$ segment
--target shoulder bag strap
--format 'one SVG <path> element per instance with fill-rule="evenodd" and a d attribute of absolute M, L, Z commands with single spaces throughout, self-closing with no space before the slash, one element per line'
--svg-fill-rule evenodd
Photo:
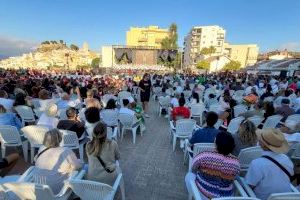
<path fill-rule="evenodd" d="M 38 153 L 35 158 L 35 161 L 45 152 L 49 149 L 51 148 L 45 148 L 45 149 Z"/>
<path fill-rule="evenodd" d="M 97 156 L 97 158 L 102 166 L 105 170 L 105 171 L 109 173 L 113 173 L 115 171 L 113 170 L 108 169 L 106 165 L 102 159 L 101 160 L 100 156 Z"/>
<path fill-rule="evenodd" d="M 289 173 L 287 169 L 284 167 L 277 161 L 271 157 L 269 156 L 264 155 L 263 157 L 262 155 L 262 157 L 267 159 L 274 163 L 276 165 L 288 176 L 291 181 L 293 180 L 293 176 Z"/>

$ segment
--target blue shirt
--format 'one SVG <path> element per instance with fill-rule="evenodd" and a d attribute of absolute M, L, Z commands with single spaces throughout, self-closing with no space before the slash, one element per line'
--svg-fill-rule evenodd
<path fill-rule="evenodd" d="M 214 128 L 214 127 L 206 127 L 202 129 L 198 129 L 192 136 L 189 142 L 190 144 L 201 143 L 214 143 L 215 138 L 216 136 L 219 132 L 219 130 Z"/>
<path fill-rule="evenodd" d="M 6 125 L 15 126 L 19 131 L 22 127 L 22 124 L 20 120 L 18 119 L 14 113 L 1 113 L 0 116 L 0 125 Z"/>

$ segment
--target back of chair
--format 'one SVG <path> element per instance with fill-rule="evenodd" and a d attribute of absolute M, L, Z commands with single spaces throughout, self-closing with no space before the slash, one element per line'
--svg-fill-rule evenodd
<path fill-rule="evenodd" d="M 300 114 L 294 114 L 289 116 L 288 116 L 286 120 L 286 121 L 290 121 L 288 120 L 293 121 L 294 121 L 298 123 L 300 123 Z"/>
<path fill-rule="evenodd" d="M 22 120 L 27 121 L 35 121 L 35 119 L 33 111 L 31 107 L 20 105 L 22 106 L 16 106 L 15 109 L 19 115 L 22 119 Z"/>
<path fill-rule="evenodd" d="M 238 90 L 234 92 L 234 96 L 237 97 L 242 97 L 244 93 L 244 90 Z"/>
<path fill-rule="evenodd" d="M 183 91 L 185 99 L 186 98 L 188 98 L 192 96 L 192 91 L 188 90 L 184 90 L 186 91 Z"/>
<path fill-rule="evenodd" d="M 7 190 L 13 192 L 18 198 L 23 199 L 28 199 L 32 200 L 36 199 L 51 200 L 55 199 L 52 190 L 47 185 L 43 185 L 39 184 L 22 182 L 18 182 L 14 183 L 7 183 L 3 184 L 3 187 Z"/>
<path fill-rule="evenodd" d="M 112 200 L 114 196 L 114 192 L 115 192 L 112 187 L 108 185 L 103 183 L 85 180 L 71 180 L 70 179 L 69 184 L 75 194 L 84 200 L 100 200 L 98 199 Z"/>
<path fill-rule="evenodd" d="M 154 94 L 157 95 L 162 91 L 162 87 L 154 87 L 153 90 Z"/>
<path fill-rule="evenodd" d="M 31 125 L 29 126 L 24 127 L 20 130 L 24 133 L 24 136 L 29 140 L 31 145 L 34 146 L 39 146 L 43 144 L 44 137 L 46 133 L 46 132 L 50 129 L 44 126 L 35 125 Z"/>
<path fill-rule="evenodd" d="M 121 91 L 120 93 L 119 91 L 118 98 L 119 100 L 124 99 L 126 99 L 130 97 L 131 95 L 131 93 L 126 91 Z"/>
<path fill-rule="evenodd" d="M 265 122 L 264 121 L 263 129 L 268 128 L 275 128 L 283 117 L 284 116 L 278 115 L 271 115 L 273 116 L 269 116 Z"/>
<path fill-rule="evenodd" d="M 176 121 L 176 128 L 175 126 L 176 131 L 176 135 L 183 136 L 188 136 L 193 133 L 193 129 L 194 130 L 196 125 L 196 121 L 192 119 L 181 119 Z"/>
<path fill-rule="evenodd" d="M 103 122 L 109 126 L 116 126 L 118 123 L 118 112 L 117 110 L 109 109 L 105 109 L 103 110 L 102 110 L 100 115 L 103 120 Z"/>
<path fill-rule="evenodd" d="M 106 107 L 107 103 L 110 99 L 114 99 L 116 102 L 117 98 L 117 97 L 113 95 L 109 94 L 105 94 L 101 99 L 101 101 L 104 107 Z"/>
<path fill-rule="evenodd" d="M 223 123 L 224 121 L 222 119 L 218 119 L 218 120 L 214 126 L 216 129 L 220 129 L 219 128 Z"/>
<path fill-rule="evenodd" d="M 132 126 L 134 122 L 135 116 L 131 116 L 130 114 L 119 114 L 118 118 L 122 125 L 127 128 L 132 128 Z"/>
<path fill-rule="evenodd" d="M 240 116 L 241 117 L 237 117 L 231 120 L 228 126 L 227 131 L 232 134 L 238 133 L 237 132 L 238 130 L 240 125 L 245 118 Z"/>
<path fill-rule="evenodd" d="M 58 115 L 60 120 L 66 120 L 67 119 L 66 110 L 67 109 L 59 109 L 58 111 Z"/>
<path fill-rule="evenodd" d="M 78 137 L 76 133 L 76 132 L 71 131 L 67 130 L 58 130 L 63 133 L 62 140 L 61 144 L 59 145 L 66 147 L 75 148 L 79 148 L 79 142 Z"/>
<path fill-rule="evenodd" d="M 237 105 L 233 107 L 234 111 L 234 116 L 237 117 L 241 114 L 246 112 L 247 110 L 247 106 L 243 105 Z"/>
<path fill-rule="evenodd" d="M 193 145 L 193 157 L 194 157 L 200 153 L 206 151 L 214 151 L 215 149 L 215 144 L 213 143 L 197 143 Z"/>
<path fill-rule="evenodd" d="M 202 115 L 205 110 L 205 105 L 203 104 L 192 104 L 191 107 L 191 115 L 194 116 L 198 116 Z"/>
<path fill-rule="evenodd" d="M 300 198 L 300 193 L 291 192 L 289 193 L 279 193 L 271 194 L 268 198 L 267 200 L 299 200 Z"/>
<path fill-rule="evenodd" d="M 218 115 L 219 111 L 219 104 L 213 104 L 209 106 L 209 111 L 212 112 L 210 111 L 217 113 Z"/>
<path fill-rule="evenodd" d="M 243 170 L 248 169 L 249 165 L 251 162 L 253 160 L 262 156 L 262 153 L 263 151 L 260 146 L 254 146 L 256 147 L 252 147 L 246 148 L 241 150 L 238 156 L 240 163 L 241 169 Z"/>
<path fill-rule="evenodd" d="M 257 127 L 260 125 L 264 118 L 260 116 L 252 116 L 254 117 L 249 117 L 248 120 L 250 121 Z"/>
<path fill-rule="evenodd" d="M 20 145 L 22 144 L 21 139 L 19 132 L 16 127 L 7 125 L 0 125 L 0 140 L 2 144 L 20 144 Z"/>
<path fill-rule="evenodd" d="M 164 96 L 166 97 L 160 97 L 158 98 L 160 106 L 164 108 L 167 108 L 170 104 L 170 97 L 168 96 Z"/>

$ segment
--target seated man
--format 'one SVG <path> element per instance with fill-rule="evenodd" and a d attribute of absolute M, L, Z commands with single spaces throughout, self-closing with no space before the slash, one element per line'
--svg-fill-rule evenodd
<path fill-rule="evenodd" d="M 214 126 L 218 120 L 218 116 L 217 113 L 213 112 L 208 112 L 206 118 L 206 125 L 204 128 L 200 129 L 199 129 L 193 134 L 191 139 L 189 141 L 190 144 L 192 145 L 196 143 L 213 143 L 215 139 L 215 138 L 219 132 L 219 130 L 215 128 L 214 127 Z"/>
<path fill-rule="evenodd" d="M 58 102 L 57 100 L 57 105 L 59 110 L 62 109 L 67 109 L 69 107 L 75 107 L 81 103 L 82 101 L 81 97 L 80 90 L 77 86 L 76 88 L 76 92 L 77 98 L 76 100 L 71 100 L 72 91 L 71 94 L 65 93 L 67 92 L 63 93 L 62 93 L 61 98 Z"/>
<path fill-rule="evenodd" d="M 57 125 L 58 130 L 59 129 L 72 131 L 76 133 L 79 139 L 81 137 L 85 130 L 84 123 L 80 122 L 79 117 L 78 117 L 76 109 L 72 107 L 71 107 L 66 110 L 66 114 L 68 119 L 66 120 L 60 120 Z"/>
<path fill-rule="evenodd" d="M 8 99 L 8 95 L 6 91 L 4 90 L 0 90 L 0 104 L 4 106 L 4 107 L 8 112 L 11 111 L 14 103 L 14 100 L 10 99 Z"/>
<path fill-rule="evenodd" d="M 289 115 L 291 115 L 295 113 L 295 111 L 289 106 L 290 102 L 290 100 L 285 98 L 283 100 L 282 98 L 281 105 L 281 106 L 277 108 L 275 112 L 277 112 L 275 113 L 283 116 L 282 122 L 283 121 L 285 121 Z"/>
<path fill-rule="evenodd" d="M 119 111 L 119 114 L 130 114 L 128 115 L 134 116 L 135 114 L 135 112 L 133 110 L 129 109 L 130 105 L 130 103 L 128 99 L 123 99 L 123 106 L 125 107 L 121 107 Z"/>
<path fill-rule="evenodd" d="M 270 195 L 274 193 L 278 193 L 291 192 L 290 182 L 290 178 L 294 173 L 294 167 L 292 161 L 284 154 L 289 150 L 289 146 L 282 132 L 276 129 L 265 129 L 259 130 L 258 128 L 257 132 L 259 143 L 263 150 L 262 157 L 256 159 L 251 162 L 247 173 L 245 179 L 246 183 L 253 189 L 255 194 L 259 199 L 266 200 Z"/>
<path fill-rule="evenodd" d="M 182 96 L 179 100 L 179 107 L 177 107 L 173 108 L 172 113 L 172 118 L 175 122 L 179 116 L 183 118 L 189 118 L 191 113 L 190 112 L 189 108 L 188 108 L 184 106 L 185 104 L 185 100 Z"/>

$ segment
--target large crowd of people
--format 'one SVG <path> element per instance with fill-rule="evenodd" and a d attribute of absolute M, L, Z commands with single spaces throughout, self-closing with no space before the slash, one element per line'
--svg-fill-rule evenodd
<path fill-rule="evenodd" d="M 145 120 L 150 117 L 150 110 L 157 108 L 149 107 L 149 101 L 153 100 L 159 105 L 163 99 L 167 99 L 167 106 L 160 110 L 160 115 L 164 115 L 168 124 L 172 124 L 171 129 L 176 127 L 178 121 L 193 118 L 193 107 L 197 106 L 202 108 L 200 120 L 196 120 L 198 124 L 187 138 L 180 139 L 180 147 L 193 149 L 197 144 L 206 143 L 215 144 L 215 151 L 204 151 L 196 155 L 191 155 L 193 159 L 191 169 L 186 176 L 186 185 L 190 188 L 188 180 L 192 179 L 204 199 L 219 197 L 231 196 L 235 195 L 233 183 L 239 175 L 244 177 L 245 182 L 254 192 L 258 199 L 266 200 L 273 193 L 291 192 L 290 182 L 296 186 L 299 182 L 299 160 L 292 160 L 291 156 L 300 146 L 300 114 L 300 96 L 300 79 L 295 77 L 258 76 L 241 73 L 195 74 L 137 74 L 97 75 L 86 72 L 75 72 L 69 73 L 28 70 L 2 70 L 0 74 L 0 126 L 15 126 L 21 133 L 24 126 L 33 125 L 43 126 L 48 128 L 42 145 L 34 159 L 36 168 L 35 173 L 46 177 L 45 184 L 49 185 L 55 194 L 59 193 L 60 189 L 72 171 L 83 169 L 87 171 L 86 179 L 112 185 L 121 169 L 119 165 L 120 153 L 117 141 L 112 137 L 108 137 L 114 132 L 118 132 L 117 136 L 123 132 L 118 119 L 118 115 L 127 115 L 133 118 L 133 127 L 139 126 L 142 133 L 146 128 Z M 63 134 L 63 130 L 71 131 L 76 134 L 79 141 L 85 143 L 86 162 L 77 158 L 76 154 L 68 148 L 61 145 Z M 239 157 L 240 152 L 246 148 L 260 146 L 262 150 L 262 155 L 251 162 L 246 173 L 242 175 Z M 12 153 L 0 161 L 3 177 L 12 168 L 19 156 Z M 31 109 L 35 116 L 35 122 L 24 121 L 18 109 L 21 105 Z M 272 127 L 264 127 L 269 118 L 276 115 L 281 116 L 280 121 Z M 242 119 L 234 132 L 230 131 L 228 127 L 239 117 Z M 260 117 L 261 121 L 257 124 L 253 123 L 252 117 Z M 243 112 L 236 110 L 237 106 L 243 106 Z M 22 135 L 22 140 L 28 139 Z"/>

